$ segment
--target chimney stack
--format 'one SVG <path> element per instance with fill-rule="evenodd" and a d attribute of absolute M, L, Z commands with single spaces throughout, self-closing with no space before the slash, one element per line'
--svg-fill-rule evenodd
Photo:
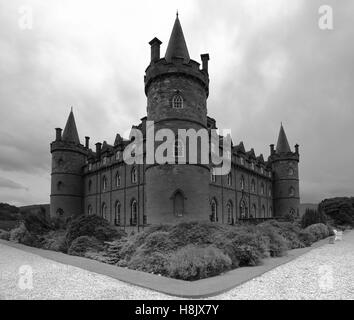
<path fill-rule="evenodd" d="M 151 47 L 151 63 L 153 63 L 159 60 L 160 58 L 160 46 L 162 42 L 157 38 L 156 37 L 149 42 L 149 43 Z"/>
<path fill-rule="evenodd" d="M 271 144 L 270 147 L 270 153 L 272 156 L 275 152 L 274 148 L 274 144 Z"/>
<path fill-rule="evenodd" d="M 295 152 L 298 156 L 299 152 L 299 146 L 297 143 L 295 146 Z"/>
<path fill-rule="evenodd" d="M 60 128 L 55 128 L 56 132 L 56 141 L 61 141 L 62 139 L 62 129 Z"/>
<path fill-rule="evenodd" d="M 101 149 L 102 143 L 99 142 L 95 144 L 96 146 L 96 156 L 99 160 L 101 157 Z"/>
<path fill-rule="evenodd" d="M 202 66 L 202 71 L 206 71 L 204 72 L 208 73 L 208 62 L 210 58 L 209 59 L 209 54 L 201 54 Z"/>
<path fill-rule="evenodd" d="M 86 136 L 85 137 L 85 148 L 89 149 L 89 143 L 90 137 Z"/>

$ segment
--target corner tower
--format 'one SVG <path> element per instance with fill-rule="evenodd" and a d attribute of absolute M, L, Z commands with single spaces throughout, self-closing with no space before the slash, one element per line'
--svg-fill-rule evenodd
<path fill-rule="evenodd" d="M 299 215 L 300 198 L 299 193 L 299 172 L 298 168 L 299 158 L 299 146 L 295 144 L 295 152 L 292 152 L 287 139 L 283 126 L 281 125 L 276 148 L 274 151 L 274 144 L 270 145 L 271 149 L 271 154 L 269 158 L 273 173 L 273 192 L 274 210 L 275 216 L 279 217 L 288 215 L 295 216 Z"/>
<path fill-rule="evenodd" d="M 56 127 L 56 139 L 51 143 L 50 148 L 52 156 L 51 188 L 50 205 L 50 213 L 51 217 L 66 217 L 83 214 L 82 202 L 83 202 L 82 170 L 87 154 L 87 148 L 80 144 L 79 137 L 75 122 L 73 111 L 71 110 L 64 130 L 62 135 L 62 129 Z"/>
<path fill-rule="evenodd" d="M 202 128 L 207 128 L 207 98 L 209 93 L 208 54 L 201 55 L 202 65 L 190 58 L 180 21 L 177 15 L 168 44 L 165 56 L 160 58 L 160 49 L 161 41 L 155 37 L 151 42 L 151 60 L 144 77 L 145 91 L 147 98 L 147 120 L 154 122 L 155 132 L 160 129 L 171 129 L 178 140 L 178 129 L 193 129 L 197 131 Z M 146 204 L 147 216 L 149 223 L 165 223 L 196 219 L 203 220 L 209 219 L 209 167 L 201 164 L 190 164 L 151 164 L 146 166 Z M 182 146 L 183 152 L 188 155 L 188 147 Z"/>

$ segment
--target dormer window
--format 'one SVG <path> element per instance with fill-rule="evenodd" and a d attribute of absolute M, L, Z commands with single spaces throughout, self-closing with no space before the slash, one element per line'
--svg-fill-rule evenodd
<path fill-rule="evenodd" d="M 176 109 L 182 109 L 183 107 L 183 99 L 181 95 L 177 94 L 173 97 L 172 102 L 172 107 Z"/>
<path fill-rule="evenodd" d="M 244 158 L 242 157 L 240 157 L 240 164 L 243 165 L 244 165 Z"/>
<path fill-rule="evenodd" d="M 261 174 L 264 174 L 264 170 L 262 166 L 260 169 Z"/>
<path fill-rule="evenodd" d="M 103 157 L 103 165 L 106 165 L 107 163 L 107 157 L 105 157 L 107 156 Z"/>
<path fill-rule="evenodd" d="M 251 169 L 254 170 L 255 168 L 254 164 L 255 163 L 251 162 Z"/>
<path fill-rule="evenodd" d="M 120 155 L 121 155 L 120 151 L 117 151 L 115 155 L 115 159 L 118 160 L 120 159 Z"/>

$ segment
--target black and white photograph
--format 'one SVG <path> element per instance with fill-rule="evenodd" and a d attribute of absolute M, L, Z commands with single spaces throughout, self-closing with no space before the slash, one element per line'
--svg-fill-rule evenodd
<path fill-rule="evenodd" d="M 99 0 L 0 0 L 0 300 L 127 300 L 128 315 L 141 319 L 226 317 L 226 302 L 231 308 L 246 300 L 354 300 L 354 2 L 350 0 Z"/>

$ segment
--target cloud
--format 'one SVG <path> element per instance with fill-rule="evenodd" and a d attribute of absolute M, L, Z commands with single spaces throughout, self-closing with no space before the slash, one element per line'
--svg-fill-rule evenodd
<path fill-rule="evenodd" d="M 12 181 L 12 180 L 0 177 L 0 188 L 15 189 L 23 189 L 27 190 L 27 188 L 16 182 Z"/>

